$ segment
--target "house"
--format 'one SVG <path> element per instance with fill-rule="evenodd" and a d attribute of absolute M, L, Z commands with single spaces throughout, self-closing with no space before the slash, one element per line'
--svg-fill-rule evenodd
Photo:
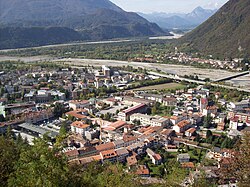
<path fill-rule="evenodd" d="M 195 166 L 193 162 L 185 162 L 181 163 L 181 166 L 182 168 L 193 169 L 195 168 Z"/>
<path fill-rule="evenodd" d="M 113 163 L 117 161 L 117 154 L 115 150 L 113 149 L 109 150 L 101 151 L 100 154 L 102 162 L 103 163 L 107 161 L 111 162 Z"/>
<path fill-rule="evenodd" d="M 188 162 L 189 162 L 190 158 L 190 155 L 187 153 L 183 153 L 185 154 L 179 154 L 177 157 L 177 161 L 181 163 Z"/>
<path fill-rule="evenodd" d="M 234 102 L 236 103 L 231 102 L 226 106 L 232 111 L 240 111 L 244 109 L 244 108 L 248 108 L 250 105 L 250 100 L 243 100 L 240 102 Z"/>
<path fill-rule="evenodd" d="M 196 129 L 194 128 L 189 128 L 189 129 L 185 131 L 185 136 L 190 137 L 194 135 L 196 131 Z"/>
<path fill-rule="evenodd" d="M 115 146 L 113 142 L 109 142 L 107 143 L 106 143 L 98 145 L 95 147 L 97 151 L 101 152 L 102 151 L 108 150 L 115 149 Z"/>
<path fill-rule="evenodd" d="M 158 154 L 157 154 L 149 148 L 146 149 L 147 154 L 150 158 L 151 159 L 153 164 L 157 165 L 161 164 L 162 160 L 162 157 Z"/>
<path fill-rule="evenodd" d="M 140 176 L 141 177 L 150 177 L 150 172 L 146 165 L 139 165 L 136 170 L 135 173 L 135 174 Z"/>
<path fill-rule="evenodd" d="M 137 162 L 136 153 L 133 154 L 133 155 L 126 158 L 127 164 L 129 167 L 137 164 Z"/>
<path fill-rule="evenodd" d="M 108 98 L 103 101 L 103 102 L 111 106 L 117 105 L 118 101 L 114 98 Z"/>
<path fill-rule="evenodd" d="M 216 147 L 212 148 L 208 154 L 208 158 L 213 159 L 220 161 L 222 157 L 222 152 L 220 148 L 219 147 Z"/>
<path fill-rule="evenodd" d="M 117 159 L 119 162 L 125 162 L 127 157 L 128 157 L 129 153 L 127 149 L 125 148 L 118 148 L 120 149 L 116 149 Z"/>
<path fill-rule="evenodd" d="M 217 130 L 223 131 L 224 129 L 225 131 L 225 123 L 223 122 L 219 123 L 217 125 Z"/>
<path fill-rule="evenodd" d="M 84 109 L 77 109 L 79 110 L 70 111 L 65 114 L 67 117 L 71 116 L 77 119 L 78 120 L 86 120 L 87 119 L 88 111 Z"/>
<path fill-rule="evenodd" d="M 170 123 L 173 125 L 175 125 L 181 121 L 186 120 L 187 120 L 187 115 L 183 114 L 184 115 L 172 116 L 170 118 Z"/>
<path fill-rule="evenodd" d="M 78 158 L 79 154 L 78 150 L 76 149 L 72 149 L 74 150 L 68 150 L 64 152 L 64 153 L 68 160 L 72 160 Z"/>
<path fill-rule="evenodd" d="M 124 141 L 122 140 L 117 140 L 113 142 L 115 146 L 115 150 L 116 149 L 123 147 L 124 147 Z"/>
<path fill-rule="evenodd" d="M 237 117 L 230 119 L 230 121 L 229 128 L 235 130 L 241 130 L 243 128 L 244 124 L 243 122 L 240 122 L 238 117 Z"/>
<path fill-rule="evenodd" d="M 69 107 L 73 109 L 73 110 L 82 109 L 86 108 L 90 106 L 90 104 L 88 100 L 81 100 L 83 101 L 77 100 L 72 100 L 70 101 L 69 102 Z"/>
<path fill-rule="evenodd" d="M 173 97 L 165 97 L 167 98 L 163 98 L 163 105 L 166 106 L 176 106 L 177 104 L 177 99 Z"/>
<path fill-rule="evenodd" d="M 89 130 L 90 128 L 90 126 L 89 125 L 84 123 L 81 121 L 76 121 L 72 123 L 71 126 L 71 130 L 73 133 L 80 134 L 83 136 L 85 136 L 85 132 Z"/>
<path fill-rule="evenodd" d="M 188 129 L 190 128 L 191 124 L 192 123 L 188 120 L 182 120 L 184 121 L 180 121 L 180 122 L 173 126 L 173 131 L 174 129 L 176 133 L 183 133 Z"/>
<path fill-rule="evenodd" d="M 149 106 L 153 104 L 154 103 L 155 103 L 154 101 L 140 98 L 132 97 L 128 96 L 124 96 L 126 97 L 123 97 L 122 103 L 129 106 L 132 105 L 138 105 L 143 104 Z"/>
<path fill-rule="evenodd" d="M 123 128 L 127 123 L 124 121 L 118 120 L 120 121 L 117 121 L 113 123 L 112 123 L 106 127 L 105 126 L 104 130 L 109 131 L 114 131 L 123 129 Z"/>
<path fill-rule="evenodd" d="M 139 97 L 145 99 L 155 101 L 161 103 L 163 102 L 163 95 L 151 94 L 149 94 L 145 93 L 146 94 L 142 93 L 144 94 L 140 94 Z"/>
<path fill-rule="evenodd" d="M 206 109 L 208 105 L 208 99 L 206 98 L 201 98 L 200 101 L 200 111 L 203 111 L 203 109 Z"/>
<path fill-rule="evenodd" d="M 217 113 L 218 107 L 214 105 L 212 106 L 207 106 L 204 110 L 203 108 L 202 113 L 204 116 L 211 115 L 213 117 L 215 117 Z"/>
<path fill-rule="evenodd" d="M 129 135 L 125 134 L 124 136 L 123 134 L 124 147 L 127 147 L 137 142 L 138 137 L 136 136 Z"/>

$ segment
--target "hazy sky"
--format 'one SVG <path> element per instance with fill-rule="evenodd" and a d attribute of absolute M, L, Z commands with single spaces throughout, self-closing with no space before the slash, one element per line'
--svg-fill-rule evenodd
<path fill-rule="evenodd" d="M 206 8 L 212 9 L 219 8 L 229 0 L 110 0 L 114 3 L 122 8 L 127 11 L 140 12 L 150 13 L 151 12 L 164 12 L 168 13 L 181 12 L 190 12 L 195 8 L 199 6 Z"/>

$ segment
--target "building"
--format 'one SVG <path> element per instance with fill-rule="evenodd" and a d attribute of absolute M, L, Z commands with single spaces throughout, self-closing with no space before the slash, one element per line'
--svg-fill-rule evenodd
<path fill-rule="evenodd" d="M 173 97 L 167 97 L 163 99 L 163 105 L 166 106 L 176 106 L 177 104 L 177 99 Z"/>
<path fill-rule="evenodd" d="M 147 105 L 143 104 L 139 104 L 139 105 L 134 106 L 122 111 L 118 113 L 118 118 L 124 121 L 128 121 L 130 120 L 130 116 L 136 113 L 145 113 L 147 109 Z"/>
<path fill-rule="evenodd" d="M 84 100 L 80 101 L 76 100 L 72 100 L 70 101 L 69 102 L 69 107 L 73 109 L 73 110 L 82 109 L 86 108 L 90 106 L 90 104 L 88 100 Z"/>
<path fill-rule="evenodd" d="M 103 163 L 107 162 L 108 161 L 113 163 L 117 161 L 117 154 L 115 150 L 113 149 L 109 150 L 101 151 L 100 154 L 102 162 Z"/>
<path fill-rule="evenodd" d="M 177 157 L 177 161 L 181 163 L 188 162 L 189 162 L 190 158 L 189 154 L 187 153 L 183 153 L 185 154 L 179 154 Z"/>
<path fill-rule="evenodd" d="M 90 126 L 86 124 L 81 121 L 76 121 L 72 123 L 71 126 L 71 130 L 73 133 L 80 134 L 83 136 L 85 136 L 85 132 L 89 130 L 90 128 Z"/>
<path fill-rule="evenodd" d="M 150 177 L 150 172 L 146 165 L 140 165 L 137 167 L 137 171 L 136 169 L 135 174 L 140 176 L 141 177 Z"/>
<path fill-rule="evenodd" d="M 202 113 L 204 116 L 211 115 L 213 117 L 215 117 L 217 113 L 218 107 L 214 105 L 212 106 L 207 106 L 204 110 L 203 108 Z"/>
<path fill-rule="evenodd" d="M 203 109 L 207 108 L 208 104 L 208 99 L 206 98 L 201 98 L 200 101 L 200 111 L 203 111 Z"/>
<path fill-rule="evenodd" d="M 129 106 L 133 105 L 137 105 L 141 104 L 148 105 L 148 106 L 153 104 L 154 103 L 156 102 L 154 101 L 141 98 L 132 97 L 128 96 L 124 96 L 126 97 L 123 97 L 122 103 Z"/>
<path fill-rule="evenodd" d="M 97 151 L 101 152 L 102 151 L 108 150 L 115 149 L 115 144 L 113 142 L 110 142 L 106 143 L 95 146 Z"/>
<path fill-rule="evenodd" d="M 240 111 L 244 109 L 245 108 L 246 108 L 250 107 L 250 101 L 248 100 L 243 100 L 240 102 L 234 102 L 236 103 L 230 102 L 227 107 L 232 111 Z"/>
<path fill-rule="evenodd" d="M 110 68 L 109 68 L 104 65 L 103 64 L 102 69 L 103 73 L 105 77 L 110 77 L 111 73 L 110 75 Z"/>
<path fill-rule="evenodd" d="M 70 111 L 65 114 L 68 118 L 70 116 L 76 118 L 78 120 L 86 120 L 88 117 L 87 118 L 88 112 L 86 109 L 77 109 L 79 110 Z"/>
<path fill-rule="evenodd" d="M 175 130 L 175 132 L 179 133 L 183 133 L 184 132 L 188 129 L 190 128 L 191 124 L 192 123 L 188 120 L 184 120 L 180 122 L 173 126 L 173 130 Z"/>
<path fill-rule="evenodd" d="M 163 95 L 151 94 L 146 94 L 148 93 L 144 94 L 141 94 L 137 97 L 141 98 L 154 101 L 161 103 L 163 102 Z"/>
<path fill-rule="evenodd" d="M 180 122 L 184 120 L 185 120 L 189 119 L 187 117 L 187 115 L 182 114 L 184 115 L 172 116 L 170 118 L 170 123 L 173 125 L 175 125 Z"/>
<path fill-rule="evenodd" d="M 196 131 L 196 129 L 194 128 L 189 128 L 189 129 L 185 131 L 185 136 L 190 137 L 194 135 Z"/>
<path fill-rule="evenodd" d="M 129 153 L 127 149 L 125 148 L 118 148 L 120 149 L 116 149 L 117 159 L 119 162 L 125 162 L 127 157 L 129 156 Z"/>
<path fill-rule="evenodd" d="M 123 128 L 127 123 L 124 121 L 117 121 L 113 123 L 112 123 L 106 127 L 105 126 L 104 130 L 109 131 L 114 131 L 123 129 Z"/>
<path fill-rule="evenodd" d="M 160 165 L 162 162 L 162 157 L 158 154 L 157 154 L 149 148 L 146 149 L 147 154 L 150 158 L 151 159 L 153 164 L 158 165 Z"/>
<path fill-rule="evenodd" d="M 154 126 L 161 126 L 163 127 L 168 125 L 169 124 L 169 120 L 170 119 L 159 116 L 151 116 L 139 113 L 137 113 L 130 116 L 130 122 L 139 121 L 140 121 L 140 124 L 144 126 L 149 126 L 147 125 Z"/>

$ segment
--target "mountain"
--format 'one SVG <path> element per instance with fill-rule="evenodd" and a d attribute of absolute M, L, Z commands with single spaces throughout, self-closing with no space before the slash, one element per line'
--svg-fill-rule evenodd
<path fill-rule="evenodd" d="M 192 29 L 196 27 L 205 21 L 214 14 L 217 10 L 214 10 L 204 9 L 201 7 L 197 7 L 190 13 L 185 14 L 183 13 L 153 13 L 149 14 L 139 13 L 139 15 L 140 15 L 149 21 L 157 23 L 160 27 L 168 29 L 178 28 L 181 29 Z"/>
<path fill-rule="evenodd" d="M 186 43 L 194 49 L 199 51 L 205 54 L 211 54 L 215 56 L 222 57 L 249 57 L 250 53 L 250 36 L 249 32 L 250 28 L 250 0 L 231 0 L 223 6 L 218 12 L 205 22 L 201 25 L 180 39 L 180 42 Z"/>
<path fill-rule="evenodd" d="M 76 41 L 81 39 L 81 35 L 77 32 L 72 29 L 67 28 L 63 27 L 54 27 L 44 28 L 38 27 L 26 28 L 22 28 L 7 27 L 3 28 L 0 28 L 0 49 L 16 48 L 29 47 L 33 47 L 43 45 L 61 43 L 66 43 L 72 41 Z"/>
<path fill-rule="evenodd" d="M 99 40 L 116 38 L 129 37 L 154 36 L 159 35 L 169 35 L 169 33 L 162 30 L 157 24 L 151 23 L 137 14 L 135 13 L 125 11 L 108 0 L 20 0 L 0 0 L 0 28 L 7 28 L 0 31 L 2 32 L 11 30 L 11 26 L 15 28 L 14 30 L 20 29 L 19 33 L 28 29 L 33 32 L 38 32 L 38 27 L 41 29 L 39 32 L 47 32 L 46 28 L 52 27 L 57 29 L 59 35 L 65 32 L 65 28 L 72 29 L 71 31 L 76 31 L 81 35 L 81 40 Z M 55 41 L 51 41 L 51 38 L 46 39 L 45 37 L 46 44 L 55 43 Z M 1 35 L 10 36 L 7 34 L 1 33 L 0 37 L 0 41 L 8 39 L 6 38 L 1 38 Z M 26 41 L 20 33 L 18 40 L 22 41 Z M 79 37 L 75 37 L 74 32 L 72 32 L 72 41 Z M 62 28 L 62 32 L 60 34 L 60 28 Z M 6 48 L 0 44 L 1 48 Z M 39 43 L 41 42 L 34 41 L 34 43 Z M 37 29 L 33 29 L 34 26 Z M 32 33 L 35 35 L 38 33 Z"/>

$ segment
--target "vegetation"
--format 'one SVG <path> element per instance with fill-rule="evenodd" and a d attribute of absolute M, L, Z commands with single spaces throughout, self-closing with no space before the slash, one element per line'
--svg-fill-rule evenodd
<path fill-rule="evenodd" d="M 103 0 L 99 0 L 94 3 L 90 0 L 86 0 L 84 1 L 78 0 L 74 3 L 60 0 L 54 0 L 52 4 L 48 1 L 37 2 L 36 0 L 26 0 L 22 1 L 22 7 L 17 3 L 13 3 L 13 0 L 5 1 L 1 0 L 0 15 L 0 24 L 4 27 L 11 27 L 14 25 L 22 28 L 12 28 L 2 29 L 0 33 L 4 40 L 4 42 L 0 43 L 2 48 L 33 46 L 43 45 L 50 43 L 62 43 L 66 40 L 62 37 L 58 38 L 57 36 L 63 36 L 70 39 L 69 41 L 76 40 L 99 40 L 117 38 L 134 37 L 169 34 L 168 32 L 164 32 L 159 26 L 144 19 L 135 13 L 126 12 L 108 1 Z M 47 27 L 57 27 L 58 35 L 54 32 L 51 33 L 47 32 L 38 32 L 46 30 Z M 68 29 L 74 29 L 67 33 L 63 32 L 59 27 L 64 27 Z M 67 34 L 72 34 L 77 37 L 70 38 Z M 39 25 L 41 27 L 38 30 L 30 27 L 35 27 Z M 14 33 L 18 38 L 13 37 L 13 35 L 8 33 Z M 43 35 L 39 39 L 39 33 Z M 1 7 L 8 7 L 8 10 L 5 9 Z M 33 11 L 29 11 L 31 8 Z"/>
<path fill-rule="evenodd" d="M 72 29 L 60 27 L 56 27 L 44 28 L 40 27 L 24 28 L 4 27 L 6 28 L 0 28 L 0 49 L 16 48 L 31 47 L 45 45 L 52 44 L 65 43 L 73 41 L 81 40 L 81 35 Z"/>
<path fill-rule="evenodd" d="M 226 166 L 227 167 L 222 167 L 221 174 L 221 176 L 224 180 L 233 179 L 237 180 L 239 183 L 237 184 L 241 187 L 249 186 L 250 180 L 250 146 L 249 148 L 250 140 L 250 134 L 248 133 L 246 133 L 242 140 L 238 145 L 239 146 L 235 146 L 235 153 L 232 159 Z"/>
<path fill-rule="evenodd" d="M 91 187 L 98 186 L 102 187 L 109 186 L 123 187 L 128 186 L 134 187 L 135 186 L 140 186 L 139 182 L 133 180 L 134 175 L 125 173 L 122 166 L 118 164 L 113 165 L 109 164 L 102 165 L 95 163 L 89 165 L 83 168 L 82 166 L 69 165 L 63 154 L 58 154 L 60 150 L 56 147 L 50 148 L 46 139 L 36 139 L 34 142 L 34 146 L 29 146 L 20 137 L 14 138 L 6 136 L 7 137 L 0 136 L 0 152 L 1 150 L 0 159 L 0 186 L 25 186 L 29 187 L 34 186 L 52 186 L 84 186 Z"/>
<path fill-rule="evenodd" d="M 250 35 L 247 33 L 250 29 L 250 15 L 249 11 L 250 7 L 250 2 L 243 0 L 236 1 L 234 0 L 230 0 L 227 4 L 222 7 L 217 13 L 204 23 L 181 39 L 180 42 L 186 42 L 186 46 L 188 46 L 195 50 L 207 55 L 212 55 L 215 57 L 222 57 L 222 56 L 230 58 L 231 57 L 249 57 L 250 53 L 250 49 L 249 45 L 250 39 Z"/>

